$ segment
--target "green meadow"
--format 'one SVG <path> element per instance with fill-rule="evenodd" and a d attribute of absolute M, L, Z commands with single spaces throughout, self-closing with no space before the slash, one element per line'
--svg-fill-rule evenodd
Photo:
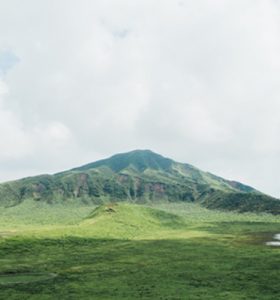
<path fill-rule="evenodd" d="M 280 248 L 266 246 L 265 242 L 271 240 L 274 234 L 280 232 L 280 218 L 269 214 L 242 214 L 209 210 L 196 204 L 188 203 L 161 203 L 146 205 L 129 204 L 124 202 L 99 206 L 68 204 L 49 204 L 29 200 L 11 208 L 0 208 L 0 299 L 151 299 L 268 299 L 275 300 L 280 298 L 279 278 L 280 274 Z"/>

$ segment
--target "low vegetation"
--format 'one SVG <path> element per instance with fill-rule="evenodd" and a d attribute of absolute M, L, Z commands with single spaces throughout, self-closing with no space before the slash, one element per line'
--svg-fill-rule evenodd
<path fill-rule="evenodd" d="M 116 203 L 98 206 L 86 205 L 78 205 L 74 202 L 66 205 L 56 204 L 50 205 L 41 202 L 28 200 L 15 207 L 0 208 L 0 299 L 169 299 L 243 299 L 274 300 L 279 298 L 279 248 L 266 246 L 265 241 L 280 230 L 280 219 L 270 214 L 262 214 L 226 212 L 206 209 L 197 204 L 160 202 L 156 204 L 152 203 L 147 206 L 128 203 Z"/>

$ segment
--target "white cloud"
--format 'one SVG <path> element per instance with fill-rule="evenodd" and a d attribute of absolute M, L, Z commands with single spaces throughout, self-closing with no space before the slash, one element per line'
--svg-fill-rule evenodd
<path fill-rule="evenodd" d="M 14 67 L 6 70 L 2 82 L 10 91 L 0 97 L 0 134 L 1 140 L 0 161 L 3 166 L 0 173 L 0 179 L 11 179 L 13 175 L 56 171 L 103 157 L 117 152 L 140 148 L 151 148 L 170 157 L 193 164 L 223 176 L 243 181 L 276 196 L 280 196 L 280 189 L 277 181 L 280 149 L 279 135 L 280 127 L 278 112 L 280 108 L 280 6 L 278 1 L 230 0 L 164 1 L 146 0 L 65 1 L 10 0 L 0 2 L 0 50 L 9 49 L 19 60 Z"/>
<path fill-rule="evenodd" d="M 39 169 L 46 166 L 46 162 L 44 160 L 47 156 L 51 160 L 57 160 L 58 158 L 63 162 L 63 158 L 58 157 L 58 152 L 63 153 L 68 147 L 72 147 L 76 150 L 71 131 L 63 123 L 56 121 L 51 121 L 45 124 L 36 124 L 31 128 L 25 128 L 24 124 L 16 114 L 12 110 L 5 108 L 5 99 L 9 94 L 7 85 L 2 81 L 0 81 L 0 134 L 1 138 L 0 145 L 0 163 L 7 166 L 9 169 L 9 162 L 11 163 L 11 167 L 14 168 L 15 161 L 19 163 L 19 166 L 23 163 L 26 169 L 26 164 L 30 163 L 30 169 L 35 168 L 32 164 L 33 160 L 38 165 Z M 5 177 L 6 171 L 9 175 L 9 170 L 4 170 L 0 177 L 0 178 L 4 180 L 13 178 L 13 173 L 7 177 Z M 14 174 L 17 174 L 18 170 L 14 170 Z M 40 158 L 44 159 L 40 163 Z M 47 163 L 53 164 L 53 161 Z"/>
<path fill-rule="evenodd" d="M 13 112 L 8 110 L 3 107 L 3 97 L 8 93 L 8 89 L 6 85 L 0 80 L 0 134 L 1 140 L 0 145 L 0 161 L 7 159 L 23 157 L 27 154 L 30 149 L 29 144 L 28 138 L 27 138 L 20 122 L 17 117 Z"/>

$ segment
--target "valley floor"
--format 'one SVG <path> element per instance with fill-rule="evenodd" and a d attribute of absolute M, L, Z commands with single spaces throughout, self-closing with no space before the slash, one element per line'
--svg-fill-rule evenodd
<path fill-rule="evenodd" d="M 280 232 L 280 221 L 278 217 L 269 215 L 241 214 L 210 211 L 193 204 L 158 204 L 150 207 L 128 204 L 123 204 L 101 207 L 92 214 L 93 206 L 50 206 L 40 203 L 27 202 L 19 206 L 0 210 L 0 299 L 41 299 L 166 299 L 230 299 L 275 300 L 280 298 L 279 280 L 280 274 L 280 247 L 267 247 L 264 242 L 271 239 L 274 234 Z"/>

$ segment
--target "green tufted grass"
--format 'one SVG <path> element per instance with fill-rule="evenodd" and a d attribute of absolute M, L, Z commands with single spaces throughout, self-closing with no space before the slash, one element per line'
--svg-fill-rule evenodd
<path fill-rule="evenodd" d="M 168 204 L 164 203 L 151 207 L 123 203 L 98 207 L 69 205 L 64 207 L 60 205 L 49 206 L 31 202 L 18 207 L 0 210 L 0 284 L 2 279 L 9 283 L 0 285 L 0 299 L 66 299 L 206 299 L 231 299 L 274 300 L 279 298 L 279 277 L 280 253 L 279 248 L 265 246 L 263 238 L 280 231 L 280 223 L 279 218 L 269 215 L 227 213 L 208 210 L 192 204 Z M 47 280 L 20 283 L 15 279 L 28 274 L 57 274 Z M 14 277 L 14 282 L 8 281 Z"/>

